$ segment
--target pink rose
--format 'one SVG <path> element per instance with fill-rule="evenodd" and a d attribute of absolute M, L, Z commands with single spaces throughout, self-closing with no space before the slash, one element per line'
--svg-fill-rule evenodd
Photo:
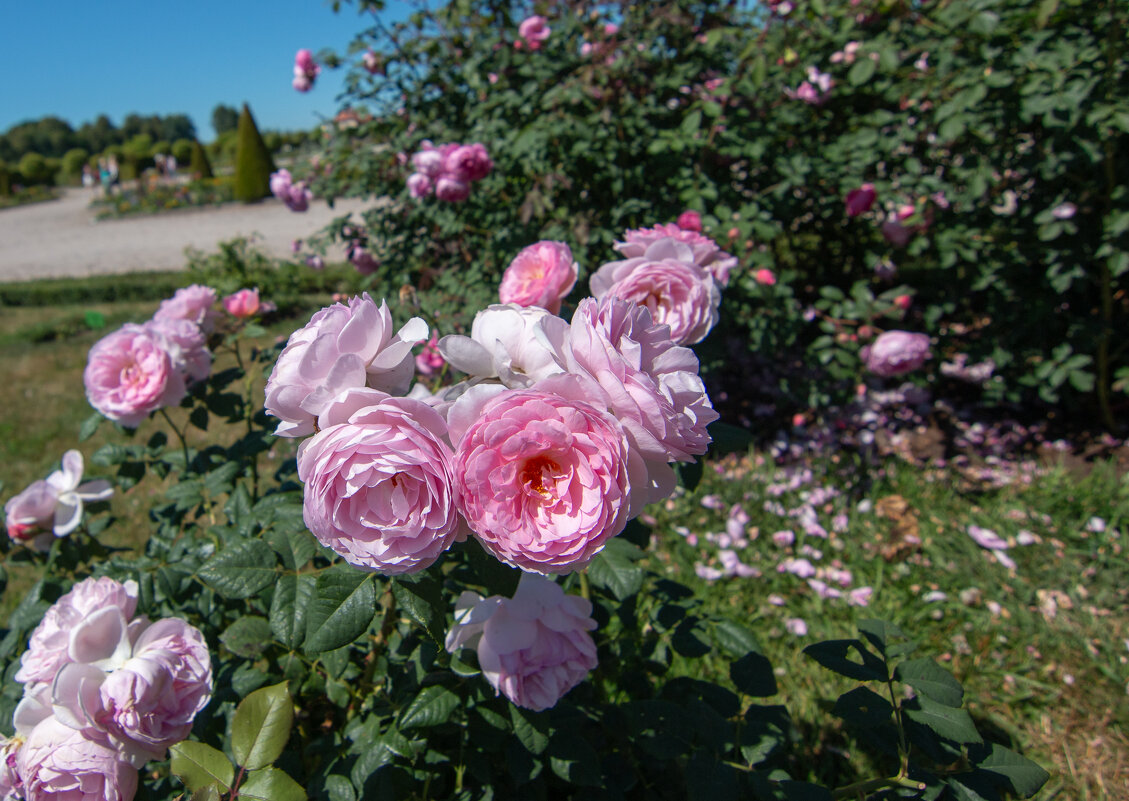
<path fill-rule="evenodd" d="M 700 214 L 692 210 L 686 210 L 678 217 L 676 225 L 681 229 L 701 233 L 702 229 L 702 223 Z"/>
<path fill-rule="evenodd" d="M 608 411 L 620 422 L 628 436 L 631 451 L 641 458 L 647 477 L 633 481 L 635 512 L 643 505 L 669 496 L 677 482 L 670 461 L 689 461 L 705 452 L 710 442 L 707 426 L 717 418 L 698 373 L 698 360 L 690 349 L 674 345 L 667 326 L 655 324 L 647 308 L 609 296 L 600 303 L 590 297 L 581 301 L 570 324 L 553 317 L 542 322 L 543 335 L 557 355 L 557 360 L 568 374 L 543 378 L 536 386 L 553 392 L 558 384 L 574 385 L 580 381 L 586 402 Z"/>
<path fill-rule="evenodd" d="M 903 225 L 901 221 L 892 217 L 883 222 L 880 229 L 882 234 L 886 241 L 895 247 L 901 248 L 906 246 L 912 237 L 913 233 L 912 230 Z"/>
<path fill-rule="evenodd" d="M 906 294 L 896 296 L 893 302 L 895 306 L 903 310 L 908 310 L 912 304 L 912 298 Z"/>
<path fill-rule="evenodd" d="M 104 416 L 127 427 L 136 428 L 151 413 L 161 408 L 178 404 L 186 392 L 184 377 L 175 367 L 160 338 L 142 326 L 128 324 L 96 343 L 90 351 L 84 377 L 87 398 L 91 405 Z"/>
<path fill-rule="evenodd" d="M 882 333 L 871 345 L 862 349 L 860 355 L 867 369 L 874 374 L 885 377 L 895 376 L 918 369 L 930 356 L 930 338 L 924 334 L 895 330 Z"/>
<path fill-rule="evenodd" d="M 237 318 L 244 319 L 254 316 L 260 311 L 260 299 L 258 289 L 244 288 L 224 298 L 223 303 L 225 310 L 231 315 Z"/>
<path fill-rule="evenodd" d="M 23 799 L 23 781 L 18 772 L 18 756 L 24 742 L 22 737 L 9 738 L 0 736 L 0 800 Z"/>
<path fill-rule="evenodd" d="M 407 180 L 407 186 L 410 196 L 414 198 L 422 198 L 430 195 L 433 190 L 432 183 L 429 177 L 422 173 L 417 172 L 410 175 Z"/>
<path fill-rule="evenodd" d="M 68 450 L 62 458 L 62 469 L 51 473 L 46 480 L 35 482 L 5 504 L 5 514 L 9 536 L 15 541 L 23 542 L 35 550 L 46 551 L 53 538 L 65 536 L 75 529 L 81 521 L 84 501 L 101 501 L 109 498 L 114 490 L 108 481 L 101 479 L 81 484 L 84 468 L 83 456 L 78 450 Z"/>
<path fill-rule="evenodd" d="M 597 665 L 597 650 L 590 633 L 598 626 L 591 616 L 592 604 L 580 596 L 566 595 L 558 585 L 545 578 L 527 573 L 522 575 L 513 599 L 496 596 L 484 599 L 473 592 L 464 592 L 457 601 L 454 624 L 446 638 L 445 646 L 451 654 L 465 647 L 475 647 L 483 674 L 492 686 L 517 706 L 537 711 L 551 708 L 570 690 L 582 682 Z"/>
<path fill-rule="evenodd" d="M 269 181 L 269 187 L 272 194 L 281 199 L 288 194 L 292 183 L 292 178 L 290 172 L 285 169 L 281 169 L 271 174 Z"/>
<path fill-rule="evenodd" d="M 541 43 L 549 37 L 551 31 L 545 18 L 537 15 L 533 15 L 522 21 L 519 26 L 519 34 L 526 42 L 531 50 L 536 50 L 540 48 Z"/>
<path fill-rule="evenodd" d="M 321 71 L 313 58 L 312 53 L 309 49 L 299 49 L 296 54 L 295 59 L 295 66 L 307 73 Z"/>
<path fill-rule="evenodd" d="M 78 583 L 49 609 L 30 637 L 28 650 L 21 656 L 21 666 L 15 677 L 18 683 L 52 682 L 60 667 L 72 660 L 69 650 L 73 631 L 104 608 L 116 608 L 127 621 L 136 611 L 138 584 L 131 580 L 123 584 L 107 577 L 96 579 L 90 578 Z"/>
<path fill-rule="evenodd" d="M 672 339 L 679 344 L 693 344 L 703 340 L 719 319 L 720 291 L 710 275 L 695 263 L 692 248 L 674 239 L 661 239 L 650 245 L 643 256 L 605 264 L 590 278 L 590 289 L 596 300 L 610 295 L 646 306 L 657 323 L 670 326 Z"/>
<path fill-rule="evenodd" d="M 380 268 L 380 262 L 367 250 L 358 242 L 354 242 L 349 247 L 347 251 L 347 258 L 361 275 L 369 275 L 374 273 Z"/>
<path fill-rule="evenodd" d="M 426 377 L 437 375 L 442 369 L 446 362 L 438 348 L 438 333 L 433 332 L 430 338 L 425 344 L 422 351 L 415 357 L 416 369 L 418 373 Z"/>
<path fill-rule="evenodd" d="M 145 324 L 144 328 L 157 338 L 164 350 L 168 353 L 173 369 L 182 375 L 185 381 L 197 381 L 205 379 L 211 374 L 212 355 L 206 346 L 206 337 L 202 329 L 188 320 L 180 319 L 154 319 Z"/>
<path fill-rule="evenodd" d="M 304 75 L 295 75 L 292 81 L 292 87 L 299 92 L 308 92 L 312 87 L 312 82 L 308 77 Z"/>
<path fill-rule="evenodd" d="M 307 257 L 306 262 L 307 266 L 316 271 L 320 271 L 324 269 L 325 265 L 322 257 L 317 255 L 312 255 Z"/>
<path fill-rule="evenodd" d="M 418 172 L 432 179 L 436 179 L 443 170 L 444 158 L 440 151 L 429 142 L 424 141 L 420 150 L 411 157 L 411 162 Z"/>
<path fill-rule="evenodd" d="M 206 334 L 213 328 L 214 316 L 212 309 L 218 297 L 217 292 L 212 288 L 198 284 L 177 290 L 172 298 L 162 301 L 157 311 L 153 316 L 153 320 L 176 319 L 186 319 L 201 327 Z"/>
<path fill-rule="evenodd" d="M 87 738 L 81 733 L 50 716 L 34 728 L 20 752 L 18 760 L 18 772 L 24 783 L 24 797 L 29 801 L 132 801 L 138 785 L 138 772 L 110 746 Z"/>
<path fill-rule="evenodd" d="M 437 181 L 435 188 L 436 196 L 441 200 L 447 202 L 461 202 L 465 200 L 469 197 L 470 187 L 467 182 L 443 174 Z"/>
<path fill-rule="evenodd" d="M 356 566 L 389 575 L 417 572 L 429 566 L 452 544 L 458 532 L 459 519 L 454 501 L 452 451 L 445 441 L 448 429 L 442 417 L 426 402 L 405 398 L 394 398 L 375 390 L 362 388 L 347 390 L 330 403 L 318 419 L 320 432 L 300 445 L 298 459 L 299 478 L 305 483 L 304 520 L 317 539 Z"/>
<path fill-rule="evenodd" d="M 280 436 L 299 437 L 314 433 L 314 420 L 342 389 L 368 386 L 395 394 L 406 393 L 413 374 L 412 346 L 428 337 L 427 325 L 419 318 L 412 318 L 395 334 L 390 313 L 385 302 L 378 307 L 366 292 L 362 297 L 350 298 L 348 307 L 338 303 L 316 312 L 306 326 L 291 335 L 266 385 L 266 411 L 281 421 L 275 433 Z"/>
<path fill-rule="evenodd" d="M 676 224 L 664 224 L 649 228 L 629 230 L 624 233 L 624 242 L 616 242 L 614 248 L 626 258 L 642 257 L 650 245 L 663 238 L 673 238 L 689 246 L 692 252 L 694 263 L 708 272 L 721 287 L 728 285 L 731 270 L 737 266 L 737 259 L 729 254 L 721 251 L 714 239 L 706 237 L 695 231 L 683 229 Z"/>
<path fill-rule="evenodd" d="M 754 274 L 754 278 L 759 284 L 770 286 L 776 284 L 777 280 L 775 274 L 770 270 L 766 268 L 758 269 Z"/>
<path fill-rule="evenodd" d="M 313 199 L 313 194 L 304 181 L 292 185 L 286 196 L 282 198 L 284 202 L 291 211 L 298 212 L 303 212 L 308 210 L 309 206 Z"/>
<path fill-rule="evenodd" d="M 523 307 L 538 306 L 555 314 L 559 312 L 563 298 L 571 291 L 577 279 L 578 267 L 567 245 L 561 242 L 541 241 L 522 250 L 506 269 L 499 290 L 500 299 L 503 304 L 513 303 Z"/>
<path fill-rule="evenodd" d="M 553 315 L 541 307 L 521 307 L 514 304 L 503 305 L 494 304 L 477 313 L 473 322 L 470 337 L 455 335 L 445 336 L 438 343 L 439 352 L 455 368 L 474 378 L 497 378 L 508 388 L 526 388 L 536 381 L 561 371 L 554 354 L 538 336 L 538 329 L 541 321 Z"/>
<path fill-rule="evenodd" d="M 107 739 L 137 768 L 149 760 L 165 758 L 166 748 L 188 737 L 195 716 L 210 700 L 212 689 L 212 668 L 206 641 L 198 629 L 177 618 L 166 618 L 146 627 L 138 634 L 128 659 L 110 666 L 110 671 L 93 664 L 73 662 L 62 667 L 52 686 L 52 705 L 59 720 L 95 739 Z"/>
<path fill-rule="evenodd" d="M 373 75 L 379 74 L 384 75 L 384 70 L 383 61 L 379 55 L 369 48 L 362 56 L 362 65 L 365 70 Z"/>
<path fill-rule="evenodd" d="M 478 143 L 467 145 L 460 145 L 453 149 L 444 161 L 444 170 L 452 177 L 460 181 L 471 182 L 480 180 L 486 177 L 494 167 L 493 163 L 483 145 Z"/>
<path fill-rule="evenodd" d="M 454 466 L 459 507 L 482 546 L 501 561 L 531 572 L 564 573 L 584 567 L 601 550 L 606 540 L 622 531 L 627 522 L 631 491 L 626 443 L 622 427 L 613 417 L 585 403 L 534 390 L 505 391 L 485 403 L 479 416 L 458 443 Z"/>
<path fill-rule="evenodd" d="M 876 199 L 877 195 L 873 185 L 869 183 L 864 183 L 858 189 L 853 189 L 847 193 L 846 200 L 846 213 L 848 217 L 853 217 L 858 216 L 870 210 Z"/>

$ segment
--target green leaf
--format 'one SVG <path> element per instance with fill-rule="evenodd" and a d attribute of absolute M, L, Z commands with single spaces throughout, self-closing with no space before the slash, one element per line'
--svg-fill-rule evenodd
<path fill-rule="evenodd" d="M 979 743 L 983 740 L 977 731 L 974 723 L 966 710 L 944 705 L 924 696 L 918 696 L 903 705 L 903 711 L 909 718 L 932 731 L 941 738 L 960 743 Z"/>
<path fill-rule="evenodd" d="M 307 801 L 307 795 L 304 789 L 286 773 L 278 768 L 268 767 L 258 770 L 250 771 L 238 790 L 239 798 L 253 799 L 255 801 Z"/>
<path fill-rule="evenodd" d="M 277 560 L 274 553 L 266 543 L 260 540 L 249 540 L 224 549 L 210 559 L 200 568 L 199 577 L 225 598 L 249 598 L 278 579 Z"/>
<path fill-rule="evenodd" d="M 865 619 L 857 623 L 857 627 L 863 635 L 879 652 L 886 659 L 891 659 L 906 655 L 916 649 L 917 644 L 910 639 L 909 635 L 896 625 L 886 621 L 874 619 Z"/>
<path fill-rule="evenodd" d="M 221 791 L 217 784 L 212 784 L 200 788 L 194 792 L 191 797 L 191 801 L 221 801 Z"/>
<path fill-rule="evenodd" d="M 331 774 L 326 778 L 324 788 L 325 794 L 329 801 L 356 801 L 356 794 L 352 784 L 346 777 L 336 774 Z"/>
<path fill-rule="evenodd" d="M 599 757 L 592 747 L 583 739 L 574 735 L 566 734 L 553 737 L 550 743 L 548 751 L 552 771 L 560 778 L 574 785 L 594 787 L 601 785 L 600 762 Z"/>
<path fill-rule="evenodd" d="M 231 748 L 237 763 L 250 771 L 268 766 L 280 756 L 288 741 L 294 713 L 293 703 L 287 690 L 287 682 L 257 690 L 246 697 L 236 708 L 231 725 Z"/>
<path fill-rule="evenodd" d="M 767 697 L 775 694 L 778 690 L 774 672 L 770 661 L 762 654 L 755 652 L 751 652 L 730 663 L 730 676 L 736 688 L 741 692 L 754 697 Z"/>
<path fill-rule="evenodd" d="M 88 328 L 95 330 L 103 329 L 106 325 L 106 319 L 104 313 L 94 310 L 86 310 L 84 313 L 84 321 Z"/>
<path fill-rule="evenodd" d="M 366 631 L 374 617 L 376 599 L 372 576 L 350 567 L 337 566 L 326 571 L 317 577 L 314 596 L 306 613 L 307 628 L 304 649 L 311 653 L 331 651 L 351 643 Z"/>
<path fill-rule="evenodd" d="M 267 619 L 259 616 L 245 616 L 237 620 L 226 629 L 220 636 L 220 641 L 234 654 L 243 658 L 252 659 L 259 657 L 271 640 L 271 627 Z"/>
<path fill-rule="evenodd" d="M 946 670 L 931 659 L 924 658 L 901 662 L 895 670 L 895 679 L 912 687 L 918 694 L 944 705 L 959 708 L 963 701 L 963 689 L 959 682 Z"/>
<path fill-rule="evenodd" d="M 83 421 L 81 425 L 78 437 L 78 442 L 84 442 L 94 435 L 101 423 L 105 419 L 100 413 L 95 412 Z"/>
<path fill-rule="evenodd" d="M 402 712 L 399 727 L 402 729 L 432 727 L 447 722 L 454 710 L 460 707 L 460 697 L 442 685 L 432 685 L 423 689 Z"/>
<path fill-rule="evenodd" d="M 206 406 L 196 406 L 189 415 L 189 422 L 195 427 L 203 431 L 207 430 L 209 418 L 209 414 Z"/>
<path fill-rule="evenodd" d="M 854 726 L 864 728 L 874 728 L 890 721 L 894 713 L 894 707 L 889 701 L 866 687 L 858 687 L 838 697 L 832 710 L 833 714 Z"/>
<path fill-rule="evenodd" d="M 234 778 L 234 767 L 225 755 L 220 751 L 203 743 L 192 741 L 184 741 L 171 746 L 171 772 L 182 780 L 191 792 L 217 783 L 225 792 L 229 790 Z"/>
<path fill-rule="evenodd" d="M 751 652 L 763 653 L 759 643 L 750 629 L 743 625 L 728 619 L 723 619 L 714 622 L 713 637 L 714 643 L 732 657 L 738 658 Z"/>
<path fill-rule="evenodd" d="M 623 538 L 616 538 L 607 542 L 604 548 L 589 565 L 587 570 L 589 578 L 594 585 L 613 594 L 617 600 L 623 601 L 641 590 L 645 571 L 635 563 L 643 556 L 641 550 Z"/>
<path fill-rule="evenodd" d="M 1049 774 L 1037 764 L 1014 752 L 996 743 L 990 743 L 990 755 L 976 764 L 979 768 L 1004 777 L 1014 792 L 1024 798 L 1032 796 L 1049 780 Z"/>
<path fill-rule="evenodd" d="M 436 642 L 443 642 L 445 635 L 445 616 L 447 605 L 443 598 L 441 585 L 436 581 L 426 576 L 410 577 L 403 576 L 393 579 L 391 585 L 394 598 L 400 610 L 411 620 L 425 629 Z"/>
<path fill-rule="evenodd" d="M 1037 28 L 1044 28 L 1051 17 L 1057 11 L 1059 4 L 1059 0 L 1040 0 L 1037 13 L 1036 22 Z"/>
<path fill-rule="evenodd" d="M 547 720 L 541 714 L 522 710 L 510 704 L 510 713 L 515 735 L 528 752 L 534 755 L 539 755 L 543 753 L 549 742 L 549 728 Z"/>
<path fill-rule="evenodd" d="M 863 56 L 854 62 L 848 73 L 848 82 L 853 86 L 860 86 L 866 83 L 872 78 L 875 73 L 877 66 L 876 62 L 867 56 Z"/>
<path fill-rule="evenodd" d="M 290 570 L 299 570 L 309 563 L 317 552 L 318 546 L 316 541 L 307 529 L 291 529 L 285 530 L 273 528 L 265 533 L 264 537 L 279 556 L 284 567 Z"/>
<path fill-rule="evenodd" d="M 274 590 L 269 617 L 270 628 L 277 640 L 289 648 L 298 648 L 306 635 L 306 615 L 311 601 L 315 595 L 316 581 L 312 575 L 282 574 L 279 578 Z"/>
<path fill-rule="evenodd" d="M 866 648 L 862 642 L 856 639 L 820 642 L 806 647 L 803 652 L 814 659 L 824 667 L 846 677 L 862 681 L 885 681 L 888 677 L 885 663 Z M 857 651 L 862 659 L 861 663 L 849 658 L 852 650 Z"/>

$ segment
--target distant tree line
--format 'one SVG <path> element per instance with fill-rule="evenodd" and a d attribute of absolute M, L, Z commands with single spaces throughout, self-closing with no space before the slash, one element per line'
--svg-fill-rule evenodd
<path fill-rule="evenodd" d="M 127 115 L 120 126 L 115 126 L 108 116 L 103 114 L 75 129 L 65 120 L 52 116 L 16 124 L 0 136 L 0 159 L 9 162 L 18 162 L 26 153 L 35 153 L 46 158 L 62 158 L 68 151 L 79 149 L 92 153 L 100 153 L 113 146 L 121 146 L 141 135 L 147 135 L 152 142 L 171 142 L 182 139 L 193 140 L 196 136 L 196 129 L 191 119 L 185 114 L 172 114 L 168 116 L 131 114 Z"/>

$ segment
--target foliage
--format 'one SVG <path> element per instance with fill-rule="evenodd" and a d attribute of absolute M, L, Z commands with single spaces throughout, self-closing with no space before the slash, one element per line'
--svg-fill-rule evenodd
<path fill-rule="evenodd" d="M 176 160 L 181 169 L 189 166 L 192 156 L 196 139 L 179 139 L 171 144 L 169 152 Z"/>
<path fill-rule="evenodd" d="M 238 144 L 236 149 L 234 195 L 236 200 L 244 202 L 253 202 L 270 196 L 269 179 L 275 168 L 269 152 L 257 128 L 248 106 L 244 104 L 239 120 L 238 129 Z"/>
<path fill-rule="evenodd" d="M 93 122 L 86 122 L 75 131 L 65 120 L 50 116 L 14 125 L 0 136 L 0 158 L 17 162 L 25 153 L 34 152 L 46 157 L 61 157 L 72 148 L 82 148 L 91 153 L 100 153 L 113 144 L 120 145 L 140 134 L 148 135 L 152 141 L 164 140 L 171 141 L 181 138 L 193 138 L 197 133 L 188 115 L 180 114 L 143 116 L 136 114 L 128 114 L 119 128 L 103 113 Z"/>
<path fill-rule="evenodd" d="M 217 136 L 221 135 L 229 131 L 236 131 L 238 127 L 239 113 L 235 108 L 221 103 L 216 105 L 212 112 L 211 121 L 212 126 Z"/>
<path fill-rule="evenodd" d="M 884 328 L 921 329 L 936 337 L 936 364 L 959 353 L 995 364 L 987 397 L 1052 402 L 1075 396 L 1113 422 L 1112 378 L 1129 357 L 1112 333 L 1129 324 L 1123 277 L 1129 272 L 1129 145 L 1125 5 L 1074 0 L 985 0 L 916 4 L 837 1 L 800 4 L 785 18 L 724 3 L 671 2 L 656 5 L 547 3 L 537 7 L 551 22 L 552 34 L 536 52 L 513 47 L 523 4 L 449 3 L 364 32 L 349 49 L 383 52 L 386 78 L 353 69 L 345 102 L 375 104 L 383 114 L 332 139 L 333 171 L 314 187 L 319 196 L 354 195 L 394 198 L 366 214 L 366 233 L 383 248 L 390 279 L 456 288 L 463 273 L 491 284 L 520 247 L 543 237 L 567 241 L 589 272 L 612 256 L 608 246 L 626 228 L 670 221 L 685 207 L 702 211 L 709 235 L 740 258 L 743 268 L 726 296 L 731 343 L 715 341 L 711 360 L 784 353 L 818 369 L 779 378 L 783 398 L 765 398 L 763 386 L 730 387 L 731 393 L 801 408 L 843 400 L 860 380 L 859 349 Z M 397 153 L 413 153 L 422 140 L 485 142 L 496 170 L 465 204 L 444 205 L 410 199 Z M 819 105 L 790 97 L 811 67 L 829 74 L 835 84 Z M 877 209 L 853 218 L 845 214 L 845 194 L 868 182 L 878 193 Z M 886 241 L 880 225 L 901 207 L 913 207 L 904 248 Z M 906 283 L 897 287 L 874 272 L 891 259 Z M 754 279 L 755 270 L 771 269 L 779 280 L 771 289 Z M 901 293 L 913 298 L 907 313 L 888 302 Z"/>
<path fill-rule="evenodd" d="M 54 171 L 46 158 L 36 153 L 27 153 L 19 159 L 18 169 L 23 183 L 27 185 L 50 185 L 54 183 Z"/>
<path fill-rule="evenodd" d="M 188 168 L 191 175 L 199 179 L 206 179 L 214 177 L 212 167 L 205 149 L 198 140 L 193 140 L 192 144 L 191 155 Z"/>
<path fill-rule="evenodd" d="M 83 167 L 87 162 L 89 158 L 89 154 L 84 148 L 73 148 L 64 155 L 61 162 L 61 173 L 65 178 L 70 179 L 81 177 Z"/>
<path fill-rule="evenodd" d="M 222 205 L 234 200 L 233 182 L 229 176 L 193 181 L 183 184 L 157 184 L 143 191 L 124 189 L 113 195 L 92 200 L 90 205 L 96 212 L 96 219 L 118 218 L 140 214 L 150 214 L 187 208 Z"/>

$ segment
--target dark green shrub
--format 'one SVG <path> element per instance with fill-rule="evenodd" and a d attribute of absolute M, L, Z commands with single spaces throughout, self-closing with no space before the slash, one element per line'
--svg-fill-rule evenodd
<path fill-rule="evenodd" d="M 194 148 L 194 140 L 184 139 L 179 139 L 172 143 L 170 150 L 171 154 L 176 160 L 182 169 L 190 163 Z"/>
<path fill-rule="evenodd" d="M 61 164 L 62 175 L 64 179 L 72 181 L 81 177 L 83 167 L 87 162 L 89 158 L 89 154 L 84 148 L 72 148 L 62 157 Z"/>
<path fill-rule="evenodd" d="M 214 177 L 212 167 L 205 149 L 198 140 L 192 140 L 191 146 L 190 156 L 188 160 L 189 166 L 189 172 L 197 179 L 205 179 Z"/>
<path fill-rule="evenodd" d="M 18 169 L 21 176 L 21 182 L 27 185 L 53 185 L 55 173 L 47 159 L 38 153 L 25 153 L 20 159 Z"/>
<path fill-rule="evenodd" d="M 269 178 L 275 168 L 269 152 L 258 130 L 248 105 L 244 103 L 239 120 L 235 170 L 235 198 L 243 202 L 254 202 L 270 196 Z"/>

